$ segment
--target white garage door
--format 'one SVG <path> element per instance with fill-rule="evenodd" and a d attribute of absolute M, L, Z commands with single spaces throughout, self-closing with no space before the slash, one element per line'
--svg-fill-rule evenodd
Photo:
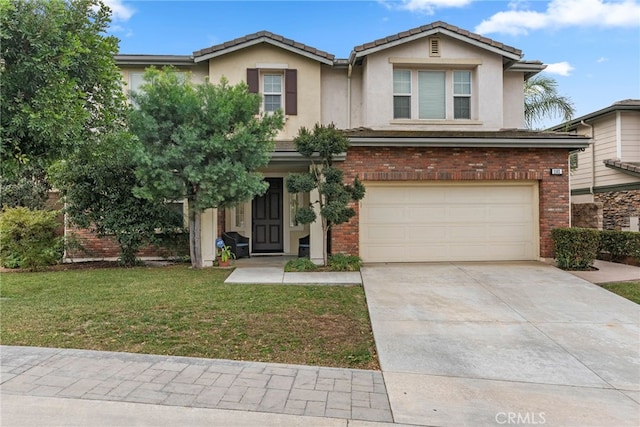
<path fill-rule="evenodd" d="M 538 219 L 537 184 L 529 182 L 500 184 L 492 183 L 422 185 L 412 185 L 405 183 L 383 183 L 365 183 L 366 193 L 360 208 L 360 255 L 364 262 L 469 261 L 526 260 L 538 259 Z"/>

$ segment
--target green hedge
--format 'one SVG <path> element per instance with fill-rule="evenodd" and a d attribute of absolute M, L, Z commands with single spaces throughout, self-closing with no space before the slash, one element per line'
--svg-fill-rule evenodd
<path fill-rule="evenodd" d="M 58 211 L 32 210 L 25 207 L 17 207 L 3 210 L 0 214 L 0 262 L 4 268 L 22 268 L 34 270 L 44 266 L 55 264 L 62 259 L 64 239 L 56 236 L 55 232 L 59 224 L 57 220 Z"/>
<path fill-rule="evenodd" d="M 640 232 L 606 230 L 600 231 L 600 241 L 601 243 L 600 250 L 609 253 L 612 259 L 619 259 L 627 256 L 640 258 Z"/>
<path fill-rule="evenodd" d="M 556 260 L 560 268 L 568 270 L 584 270 L 589 268 L 597 257 L 600 246 L 600 233 L 598 229 L 582 228 L 559 228 L 552 230 L 552 236 L 554 243 Z"/>

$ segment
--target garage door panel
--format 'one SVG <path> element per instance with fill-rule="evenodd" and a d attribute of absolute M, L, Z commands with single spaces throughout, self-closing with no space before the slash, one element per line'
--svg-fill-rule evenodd
<path fill-rule="evenodd" d="M 452 261 L 526 260 L 537 258 L 537 185 L 530 183 L 519 185 L 505 185 L 490 183 L 485 185 L 453 184 L 439 186 L 429 185 L 408 185 L 400 183 L 394 186 L 384 187 L 368 186 L 360 211 L 360 254 L 365 262 Z"/>

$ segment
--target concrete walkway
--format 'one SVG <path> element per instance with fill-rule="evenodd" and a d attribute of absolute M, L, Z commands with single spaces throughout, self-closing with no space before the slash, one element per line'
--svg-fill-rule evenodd
<path fill-rule="evenodd" d="M 459 263 L 366 265 L 362 272 L 374 335 L 395 422 L 443 426 L 522 424 L 540 424 L 564 426 L 640 426 L 640 306 L 573 275 L 542 263 Z"/>
<path fill-rule="evenodd" d="M 294 272 L 284 272 L 283 268 L 279 267 L 257 267 L 255 268 L 238 268 L 233 271 L 225 281 L 225 283 L 248 284 L 288 284 L 292 285 L 299 284 L 337 285 L 362 284 L 362 280 L 360 272 L 308 272 L 304 273 Z"/>

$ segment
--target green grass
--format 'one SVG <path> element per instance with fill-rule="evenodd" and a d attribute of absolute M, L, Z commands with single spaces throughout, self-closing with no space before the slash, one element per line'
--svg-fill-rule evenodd
<path fill-rule="evenodd" d="M 600 285 L 604 288 L 636 303 L 640 305 L 640 282 L 633 281 L 629 282 L 619 282 L 607 283 Z"/>
<path fill-rule="evenodd" d="M 28 273 L 3 273 L 1 277 L 0 344 L 57 347 L 286 363 L 371 369 L 379 368 L 363 290 L 361 286 L 224 285 L 223 281 L 230 271 L 213 269 L 194 270 L 184 266 L 158 268 L 102 269 Z"/>

